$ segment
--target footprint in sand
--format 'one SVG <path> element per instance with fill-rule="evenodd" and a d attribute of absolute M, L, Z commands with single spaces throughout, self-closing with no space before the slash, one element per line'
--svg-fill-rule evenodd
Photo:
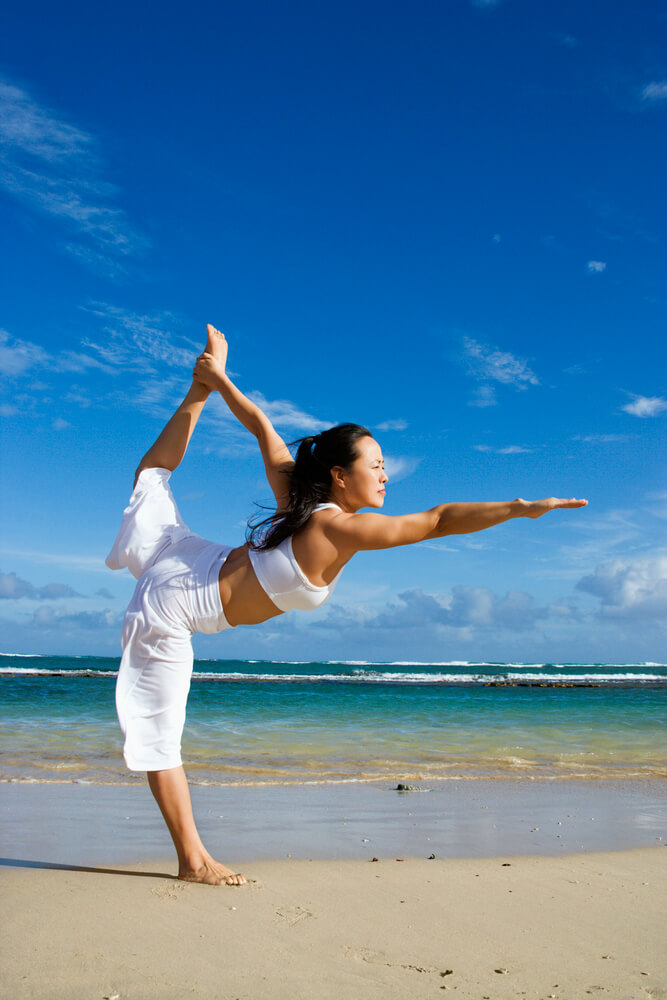
<path fill-rule="evenodd" d="M 390 966 L 391 964 L 386 954 L 382 952 L 364 948 L 357 948 L 347 947 L 345 950 L 345 957 L 358 961 L 362 961 L 368 963 L 373 964 Z"/>
<path fill-rule="evenodd" d="M 278 908 L 275 912 L 277 918 L 276 923 L 286 923 L 290 926 L 293 926 L 305 919 L 313 917 L 313 913 L 306 909 L 296 905 Z"/>
<path fill-rule="evenodd" d="M 345 957 L 358 961 L 362 961 L 370 964 L 381 965 L 391 968 L 398 968 L 419 973 L 437 974 L 441 977 L 449 976 L 453 974 L 453 970 L 449 969 L 442 971 L 433 967 L 393 961 L 385 953 L 371 949 L 359 948 L 352 948 L 348 947 L 345 951 Z"/>
<path fill-rule="evenodd" d="M 165 886 L 153 887 L 150 892 L 159 898 L 170 899 L 177 899 L 186 887 L 184 883 L 180 882 L 175 882 Z"/>

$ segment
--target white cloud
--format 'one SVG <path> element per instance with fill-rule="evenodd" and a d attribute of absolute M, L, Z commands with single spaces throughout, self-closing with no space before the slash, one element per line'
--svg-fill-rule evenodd
<path fill-rule="evenodd" d="M 574 517 L 568 521 L 568 530 L 574 534 L 574 540 L 558 547 L 558 560 L 561 565 L 569 567 L 572 577 L 578 576 L 593 565 L 637 551 L 642 542 L 642 526 L 636 522 L 637 510 L 612 509 L 608 511 L 590 516 Z"/>
<path fill-rule="evenodd" d="M 478 342 L 471 337 L 465 336 L 463 340 L 464 355 L 468 365 L 469 374 L 485 383 L 477 391 L 477 400 L 470 405 L 484 406 L 493 405 L 495 401 L 492 387 L 487 383 L 495 382 L 522 390 L 526 389 L 528 385 L 539 385 L 539 380 L 526 361 L 511 354 Z"/>
<path fill-rule="evenodd" d="M 667 553 L 647 558 L 619 559 L 598 566 L 594 573 L 581 578 L 577 584 L 577 589 L 592 594 L 601 600 L 601 616 L 607 618 L 667 618 Z"/>
<path fill-rule="evenodd" d="M 167 312 L 150 315 L 143 315 L 104 303 L 92 303 L 83 310 L 102 320 L 104 337 L 84 340 L 83 346 L 95 351 L 109 371 L 117 372 L 131 368 L 153 372 L 157 363 L 188 370 L 189 375 L 197 354 L 196 348 L 184 337 L 173 333 L 170 328 L 175 325 L 174 317 Z"/>
<path fill-rule="evenodd" d="M 379 628 L 421 627 L 429 625 L 443 626 L 457 629 L 498 627 L 513 630 L 520 630 L 532 627 L 539 620 L 549 616 L 549 609 L 536 606 L 533 596 L 521 591 L 510 591 L 503 597 L 497 597 L 490 588 L 456 585 L 448 595 L 429 595 L 417 589 L 398 594 L 398 603 L 390 604 L 366 624 Z"/>
<path fill-rule="evenodd" d="M 623 434 L 591 434 L 589 435 L 578 435 L 573 437 L 572 440 L 587 443 L 601 444 L 612 443 L 620 443 L 630 441 L 631 435 Z"/>
<path fill-rule="evenodd" d="M 31 367 L 46 363 L 48 356 L 42 348 L 35 344 L 16 339 L 11 340 L 8 332 L 0 329 L 0 374 L 11 376 L 21 375 Z"/>
<path fill-rule="evenodd" d="M 11 193 L 34 211 L 60 221 L 87 243 L 72 243 L 69 248 L 84 255 L 90 254 L 107 267 L 145 245 L 145 241 L 133 231 L 124 212 L 113 204 L 116 189 L 102 178 L 103 165 L 96 150 L 96 142 L 91 135 L 73 126 L 31 98 L 28 93 L 0 78 L 0 183 Z"/>
<path fill-rule="evenodd" d="M 635 416 L 643 418 L 656 416 L 667 409 L 667 400 L 661 397 L 647 397 L 639 395 L 629 394 L 633 396 L 633 401 L 622 407 L 623 411 Z"/>
<path fill-rule="evenodd" d="M 0 599 L 18 599 L 24 597 L 33 600 L 54 600 L 81 596 L 67 584 L 53 583 L 37 588 L 27 581 L 19 577 L 12 571 L 11 573 L 0 573 Z"/>
<path fill-rule="evenodd" d="M 319 432 L 333 425 L 329 422 L 322 421 L 300 409 L 297 405 L 288 400 L 268 401 L 260 391 L 252 391 L 246 394 L 252 401 L 256 403 L 276 426 L 299 430 L 310 434 Z"/>
<path fill-rule="evenodd" d="M 84 372 L 90 368 L 112 374 L 115 369 L 81 352 L 69 351 L 62 351 L 55 354 L 50 354 L 37 344 L 11 337 L 7 331 L 0 329 L 0 374 L 10 377 L 22 376 L 29 368 L 41 368 L 53 372 Z M 32 387 L 36 389 L 45 387 L 33 382 Z"/>
<path fill-rule="evenodd" d="M 589 260 L 587 264 L 587 270 L 591 273 L 600 273 L 604 272 L 607 266 L 606 262 L 599 261 L 595 260 Z"/>
<path fill-rule="evenodd" d="M 646 494 L 646 498 L 649 502 L 647 508 L 650 514 L 663 520 L 667 520 L 667 491 L 651 491 Z"/>
<path fill-rule="evenodd" d="M 441 542 L 425 542 L 417 543 L 419 548 L 429 549 L 441 553 L 454 553 L 459 551 L 459 549 Z"/>
<path fill-rule="evenodd" d="M 167 417 L 180 403 L 186 392 L 189 385 L 189 379 L 180 379 L 176 377 L 158 375 L 144 379 L 132 387 L 131 395 L 128 401 L 139 409 L 155 415 Z M 126 395 L 121 392 L 118 398 L 122 398 Z"/>
<path fill-rule="evenodd" d="M 71 552 L 59 553 L 36 550 L 1 548 L 0 554 L 15 559 L 19 559 L 37 563 L 38 565 L 49 564 L 56 565 L 62 569 L 71 569 L 104 573 L 108 576 L 109 571 L 104 562 L 106 553 L 100 553 L 96 555 L 79 555 Z"/>
<path fill-rule="evenodd" d="M 468 401 L 468 405 L 483 408 L 497 405 L 497 400 L 494 388 L 489 385 L 483 385 L 474 390 L 473 398 Z"/>
<path fill-rule="evenodd" d="M 491 452 L 502 455 L 508 455 L 532 453 L 534 449 L 524 447 L 517 445 L 511 445 L 500 448 L 482 444 L 472 446 L 475 450 L 486 453 Z"/>
<path fill-rule="evenodd" d="M 52 425 L 53 429 L 60 431 L 70 427 L 69 422 L 59 417 L 54 419 Z"/>
<path fill-rule="evenodd" d="M 97 384 L 93 394 L 83 379 L 81 385 L 74 382 L 58 389 L 59 402 L 82 408 L 134 408 L 166 419 L 181 401 L 190 384 L 192 368 L 198 351 L 203 347 L 203 341 L 196 343 L 179 332 L 180 321 L 169 313 L 139 314 L 104 303 L 95 302 L 82 309 L 92 318 L 90 335 L 82 341 L 82 350 L 65 350 L 52 354 L 31 343 L 11 338 L 7 332 L 0 330 L 0 374 L 19 378 L 30 369 L 41 369 L 53 376 L 84 375 L 91 369 L 114 378 L 106 389 Z M 232 416 L 218 394 L 214 393 L 202 416 L 214 448 L 226 455 L 251 450 L 250 436 Z M 332 425 L 306 412 L 290 400 L 269 401 L 260 392 L 249 392 L 249 396 L 263 409 L 279 429 L 289 429 L 293 436 L 321 431 Z M 53 399 L 43 395 L 34 403 L 47 410 L 49 419 L 55 429 L 62 430 L 68 425 L 62 417 L 53 418 Z M 55 396 L 56 390 L 40 384 L 31 376 L 30 388 Z M 10 416 L 19 410 L 13 403 L 2 404 L 0 415 Z M 16 397 L 16 401 L 24 409 L 31 404 Z M 393 421 L 392 426 L 403 426 L 403 421 Z"/>
<path fill-rule="evenodd" d="M 643 101 L 655 102 L 667 100 L 667 81 L 663 80 L 661 81 L 655 81 L 648 84 L 643 88 L 641 95 Z"/>
<path fill-rule="evenodd" d="M 403 419 L 395 419 L 393 420 L 388 420 L 376 425 L 376 429 L 383 432 L 394 431 L 401 431 L 407 429 L 408 425 L 407 421 Z"/>
<path fill-rule="evenodd" d="M 116 374 L 115 369 L 111 366 L 102 362 L 95 358 L 80 352 L 72 351 L 62 351 L 49 360 L 49 367 L 50 371 L 64 372 L 81 373 L 91 369 L 102 371 L 108 374 Z"/>
<path fill-rule="evenodd" d="M 539 624 L 588 623 L 589 628 L 595 621 L 622 622 L 629 619 L 658 622 L 667 617 L 667 552 L 657 556 L 619 559 L 598 566 L 593 573 L 582 577 L 576 583 L 576 590 L 590 594 L 599 600 L 599 607 L 587 610 L 573 594 L 541 606 L 532 594 L 518 590 L 511 590 L 501 596 L 484 586 L 455 585 L 446 593 L 426 593 L 418 589 L 403 592 L 379 609 L 365 603 L 347 608 L 334 606 L 322 623 L 325 627 L 394 632 L 403 629 L 418 629 L 421 635 L 446 636 L 450 629 L 457 639 L 465 636 L 534 630 Z"/>
<path fill-rule="evenodd" d="M 80 628 L 97 632 L 101 630 L 118 629 L 122 617 L 110 610 L 73 612 L 64 610 L 60 611 L 51 606 L 42 606 L 34 614 L 30 623 L 31 627 L 41 630 L 56 630 L 60 633 L 63 629 Z"/>
<path fill-rule="evenodd" d="M 395 483 L 408 477 L 415 472 L 420 462 L 419 458 L 385 455 L 385 470 L 390 483 Z"/>
<path fill-rule="evenodd" d="M 92 401 L 86 391 L 79 386 L 73 385 L 68 393 L 64 397 L 65 402 L 72 403 L 85 409 L 92 405 Z M 95 398 L 99 399 L 99 395 Z"/>
<path fill-rule="evenodd" d="M 540 385 L 539 379 L 524 360 L 510 353 L 482 343 L 469 336 L 463 336 L 463 352 L 469 374 L 481 383 L 475 390 L 472 397 L 468 402 L 468 406 L 487 407 L 497 405 L 496 388 L 492 383 L 511 386 L 518 390 L 524 390 L 530 385 Z"/>
<path fill-rule="evenodd" d="M 11 573 L 0 573 L 0 599 L 15 599 L 32 595 L 34 589 L 33 585 L 17 576 L 14 572 Z"/>
<path fill-rule="evenodd" d="M 0 404 L 0 416 L 7 417 L 13 416 L 19 413 L 19 409 L 15 406 L 11 404 Z"/>

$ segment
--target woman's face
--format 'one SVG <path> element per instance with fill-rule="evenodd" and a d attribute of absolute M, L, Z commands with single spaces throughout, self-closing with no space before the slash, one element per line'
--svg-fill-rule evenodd
<path fill-rule="evenodd" d="M 385 497 L 385 484 L 389 480 L 384 470 L 384 461 L 379 444 L 372 437 L 364 437 L 355 442 L 358 456 L 346 470 L 342 470 L 339 484 L 342 488 L 342 497 L 347 507 L 356 510 L 362 507 L 382 507 Z"/>

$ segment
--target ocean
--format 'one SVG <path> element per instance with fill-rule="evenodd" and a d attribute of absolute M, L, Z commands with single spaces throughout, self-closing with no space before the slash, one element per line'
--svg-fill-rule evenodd
<path fill-rule="evenodd" d="M 381 781 L 402 782 L 491 779 L 626 779 L 663 777 L 667 770 L 666 718 L 667 664 L 605 664 L 289 662 L 196 660 L 182 750 L 190 782 L 206 785 L 295 785 Z M 114 689 L 118 657 L 0 655 L 0 701 L 3 724 L 0 739 L 0 781 L 131 784 L 145 780 L 126 770 L 122 758 L 122 738 L 115 715 Z"/>

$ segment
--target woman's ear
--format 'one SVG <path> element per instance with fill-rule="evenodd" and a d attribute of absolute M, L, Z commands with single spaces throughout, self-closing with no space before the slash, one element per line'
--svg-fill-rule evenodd
<path fill-rule="evenodd" d="M 339 466 L 331 468 L 330 472 L 332 484 L 341 488 L 345 488 L 345 470 Z"/>

